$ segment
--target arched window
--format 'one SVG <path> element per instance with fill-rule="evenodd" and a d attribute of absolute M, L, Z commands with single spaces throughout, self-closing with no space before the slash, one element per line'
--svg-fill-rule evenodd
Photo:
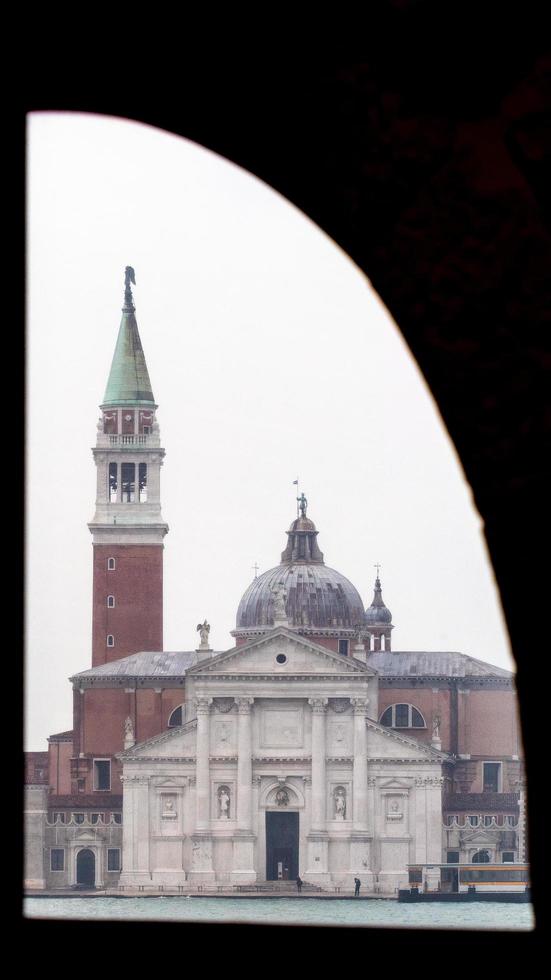
<path fill-rule="evenodd" d="M 107 638 L 107 647 L 114 647 L 114 636 L 108 633 Z"/>
<path fill-rule="evenodd" d="M 426 723 L 423 717 L 417 708 L 410 704 L 403 703 L 399 703 L 390 706 L 385 710 L 381 716 L 379 723 L 387 727 L 398 728 L 426 728 Z"/>
<path fill-rule="evenodd" d="M 114 570 L 116 566 L 116 562 L 115 558 L 111 557 L 112 558 L 108 558 L 108 560 L 107 564 L 108 570 Z"/>
<path fill-rule="evenodd" d="M 107 604 L 108 608 L 114 608 L 115 606 L 115 598 L 112 594 L 107 597 Z"/>
<path fill-rule="evenodd" d="M 472 863 L 490 863 L 490 856 L 488 850 L 483 849 L 478 851 L 473 854 L 472 859 Z"/>
<path fill-rule="evenodd" d="M 168 722 L 168 727 L 180 727 L 183 723 L 183 705 L 180 705 L 173 710 L 169 717 Z"/>

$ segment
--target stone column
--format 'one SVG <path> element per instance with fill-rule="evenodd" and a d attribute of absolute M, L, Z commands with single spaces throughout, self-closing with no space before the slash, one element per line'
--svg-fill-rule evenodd
<path fill-rule="evenodd" d="M 252 758 L 251 706 L 255 700 L 251 697 L 237 697 L 235 701 L 238 712 L 238 752 L 237 775 L 237 825 L 239 830 L 251 831 Z"/>
<path fill-rule="evenodd" d="M 197 730 L 196 735 L 196 795 L 195 828 L 192 838 L 192 868 L 189 876 L 191 880 L 200 883 L 208 883 L 216 880 L 212 864 L 212 841 L 210 831 L 210 709 L 212 698 L 199 695 L 196 699 Z"/>
<path fill-rule="evenodd" d="M 307 701 L 312 709 L 312 778 L 311 801 L 311 830 L 326 830 L 326 711 L 328 698 L 312 698 Z"/>
<path fill-rule="evenodd" d="M 48 786 L 35 784 L 25 786 L 24 796 L 25 872 L 24 887 L 30 889 L 46 889 L 46 868 L 50 869 L 49 864 L 45 864 L 45 855 L 49 863 L 49 852 L 45 846 L 45 826 L 47 814 L 48 798 Z"/>
<path fill-rule="evenodd" d="M 253 883 L 257 880 L 254 866 L 254 844 L 256 837 L 252 830 L 252 721 L 251 710 L 254 698 L 245 696 L 235 698 L 238 714 L 238 749 L 237 772 L 237 828 L 233 844 L 233 858 L 232 881 L 247 884 Z"/>
<path fill-rule="evenodd" d="M 146 775 L 131 774 L 122 775 L 123 791 L 123 832 L 122 871 L 119 881 L 121 885 L 132 887 L 151 884 L 149 844 L 151 832 L 149 814 L 149 779 Z"/>
<path fill-rule="evenodd" d="M 350 847 L 350 870 L 352 875 L 358 875 L 366 890 L 373 891 L 373 875 L 371 869 L 371 848 L 372 836 L 368 827 L 368 783 L 367 760 L 367 738 L 366 719 L 368 699 L 364 697 L 350 698 L 354 716 L 353 797 L 353 828 Z"/>
<path fill-rule="evenodd" d="M 196 700 L 197 728 L 196 761 L 196 830 L 208 830 L 210 815 L 210 776 L 209 767 L 210 745 L 210 706 L 213 698 L 199 697 Z"/>
<path fill-rule="evenodd" d="M 305 875 L 305 879 L 320 884 L 330 884 L 330 876 L 328 869 L 328 834 L 326 828 L 326 802 L 327 792 L 326 769 L 326 720 L 327 698 L 310 698 L 308 703 L 312 709 L 312 742 L 310 828 L 307 838 L 308 842 L 308 866 Z"/>
<path fill-rule="evenodd" d="M 353 771 L 353 816 L 354 830 L 367 831 L 367 741 L 366 718 L 368 698 L 351 698 L 354 714 L 354 748 Z"/>

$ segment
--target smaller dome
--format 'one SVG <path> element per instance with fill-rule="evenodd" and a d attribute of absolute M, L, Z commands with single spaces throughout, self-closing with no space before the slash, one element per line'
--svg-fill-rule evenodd
<path fill-rule="evenodd" d="M 312 531 L 316 532 L 316 528 L 313 521 L 305 517 L 299 517 L 293 521 L 291 525 L 288 533 L 294 533 L 297 531 Z"/>
<path fill-rule="evenodd" d="M 374 597 L 371 606 L 366 609 L 365 614 L 365 621 L 366 625 L 371 626 L 388 625 L 392 623 L 392 616 L 391 612 L 386 606 L 382 598 L 382 591 L 379 577 L 377 576 L 375 584 Z"/>

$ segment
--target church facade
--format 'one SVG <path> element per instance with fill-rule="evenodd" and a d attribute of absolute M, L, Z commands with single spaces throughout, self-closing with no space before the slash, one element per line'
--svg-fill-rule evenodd
<path fill-rule="evenodd" d="M 392 642 L 393 622 L 377 575 L 372 603 L 367 608 L 350 580 L 326 564 L 303 494 L 278 564 L 251 581 L 238 607 L 232 647 L 223 651 L 210 650 L 208 622 L 198 625 L 200 643 L 194 651 L 162 651 L 162 553 L 168 527 L 161 514 L 160 474 L 164 453 L 132 296 L 133 270 L 127 267 L 122 319 L 98 426 L 94 455 L 97 471 L 96 509 L 90 525 L 94 551 L 92 667 L 73 676 L 73 729 L 49 737 L 48 753 L 28 753 L 26 773 L 26 888 L 230 888 L 298 877 L 322 889 L 351 889 L 356 876 L 371 893 L 393 894 L 408 882 L 408 866 L 423 866 L 428 886 L 436 886 L 444 863 L 524 860 L 523 770 L 513 675 L 461 653 L 396 651 Z"/>

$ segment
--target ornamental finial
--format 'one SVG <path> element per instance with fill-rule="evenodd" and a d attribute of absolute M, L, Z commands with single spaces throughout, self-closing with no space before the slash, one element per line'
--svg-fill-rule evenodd
<path fill-rule="evenodd" d="M 133 307 L 133 299 L 130 284 L 136 284 L 135 279 L 135 273 L 134 268 L 130 266 L 125 266 L 125 306 L 129 306 Z"/>

